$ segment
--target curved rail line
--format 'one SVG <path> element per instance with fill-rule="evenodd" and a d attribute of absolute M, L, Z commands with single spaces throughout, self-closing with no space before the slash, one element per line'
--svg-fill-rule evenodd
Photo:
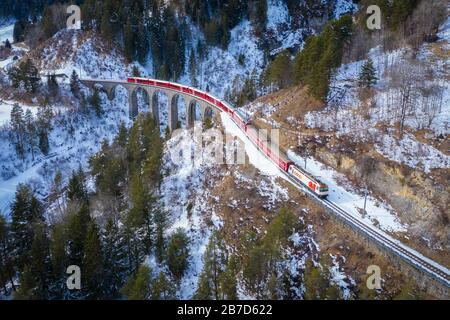
<path fill-rule="evenodd" d="M 393 238 L 374 226 L 360 220 L 337 205 L 329 200 L 319 198 L 316 194 L 293 178 L 290 174 L 282 170 L 279 170 L 287 179 L 291 183 L 319 204 L 329 209 L 341 220 L 345 223 L 357 229 L 379 244 L 387 250 L 399 256 L 405 261 L 417 269 L 426 273 L 436 280 L 450 288 L 450 270 L 430 259 L 424 256 L 415 250 L 401 243 L 400 241 Z M 261 151 L 258 145 L 255 144 L 249 139 L 257 149 Z M 262 152 L 261 152 L 267 159 L 273 161 Z"/>
<path fill-rule="evenodd" d="M 358 218 L 327 199 L 321 199 L 310 190 L 294 179 L 292 175 L 285 171 L 281 170 L 278 164 L 266 155 L 260 147 L 251 140 L 243 128 L 239 125 L 235 119 L 226 112 L 217 107 L 214 103 L 220 103 L 234 111 L 238 110 L 224 101 L 195 88 L 184 86 L 180 84 L 157 80 L 153 80 L 154 84 L 136 83 L 132 85 L 159 87 L 157 83 L 166 84 L 159 89 L 178 91 L 176 87 L 183 87 L 191 89 L 206 95 L 205 97 L 201 97 L 192 92 L 181 92 L 202 100 L 209 104 L 216 109 L 227 114 L 240 130 L 243 131 L 249 141 L 268 159 L 275 164 L 279 170 L 289 182 L 295 186 L 316 202 L 329 210 L 339 219 L 348 225 L 358 230 L 384 248 L 388 251 L 398 256 L 417 269 L 425 273 L 446 286 L 450 288 L 450 270 L 434 261 L 424 256 L 415 250 L 405 245 L 374 226 L 363 221 Z M 126 85 L 131 84 L 127 81 L 92 79 L 85 79 L 88 81 L 98 81 L 99 83 L 106 82 Z M 216 101 L 210 101 L 206 97 L 212 98 Z"/>

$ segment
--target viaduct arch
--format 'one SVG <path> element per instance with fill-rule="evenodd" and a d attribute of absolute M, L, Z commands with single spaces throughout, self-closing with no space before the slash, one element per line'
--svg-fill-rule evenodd
<path fill-rule="evenodd" d="M 138 106 L 137 92 L 143 90 L 146 94 L 144 95 L 150 112 L 157 123 L 160 123 L 159 104 L 158 97 L 160 92 L 164 93 L 168 99 L 167 105 L 168 111 L 168 127 L 171 132 L 176 129 L 179 118 L 179 112 L 178 107 L 179 99 L 183 100 L 186 107 L 186 128 L 193 127 L 195 121 L 202 120 L 209 117 L 214 117 L 218 115 L 220 110 L 216 106 L 194 96 L 190 94 L 173 90 L 166 88 L 157 87 L 150 85 L 146 85 L 135 83 L 131 83 L 123 81 L 94 79 L 82 79 L 81 82 L 90 88 L 105 91 L 109 100 L 115 99 L 116 91 L 119 86 L 125 88 L 128 94 L 129 115 L 131 119 L 135 119 L 139 113 Z"/>

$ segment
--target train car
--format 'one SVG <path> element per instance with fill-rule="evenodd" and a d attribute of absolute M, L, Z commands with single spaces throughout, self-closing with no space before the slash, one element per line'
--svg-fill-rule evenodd
<path fill-rule="evenodd" d="M 194 90 L 194 95 L 200 98 L 205 99 L 205 93 L 198 91 Z"/>
<path fill-rule="evenodd" d="M 232 114 L 232 110 L 226 105 L 221 101 L 220 100 L 216 100 L 216 106 L 223 111 L 231 115 Z"/>
<path fill-rule="evenodd" d="M 189 94 L 193 94 L 193 90 L 189 87 L 182 87 L 182 92 Z"/>
<path fill-rule="evenodd" d="M 216 104 L 216 100 L 208 94 L 205 94 L 205 100 L 206 100 L 211 103 L 215 105 Z"/>
<path fill-rule="evenodd" d="M 168 86 L 170 89 L 178 91 L 181 91 L 181 88 L 178 84 L 170 83 L 169 82 Z"/>
<path fill-rule="evenodd" d="M 237 111 L 238 110 L 232 110 L 231 114 L 230 115 L 231 117 L 238 126 L 245 132 L 247 131 L 247 126 L 246 124 L 241 117 Z"/>
<path fill-rule="evenodd" d="M 274 150 L 278 149 L 279 150 L 277 145 L 271 142 L 269 142 L 267 138 L 262 138 L 258 135 L 258 131 L 253 126 L 249 125 L 245 128 L 247 128 L 246 133 L 250 140 L 269 158 L 281 169 L 286 172 L 288 172 L 289 168 L 293 163 L 286 158 L 281 152 L 275 152 Z"/>
<path fill-rule="evenodd" d="M 164 81 L 155 81 L 155 85 L 161 87 L 170 88 L 169 83 Z"/>
<path fill-rule="evenodd" d="M 318 179 L 310 175 L 298 167 L 292 164 L 289 168 L 288 172 L 298 181 L 308 188 L 316 194 L 321 198 L 325 198 L 327 197 L 329 193 L 328 186 L 322 182 Z"/>
<path fill-rule="evenodd" d="M 136 83 L 136 78 L 130 77 L 128 77 L 127 80 L 127 82 L 132 83 Z"/>

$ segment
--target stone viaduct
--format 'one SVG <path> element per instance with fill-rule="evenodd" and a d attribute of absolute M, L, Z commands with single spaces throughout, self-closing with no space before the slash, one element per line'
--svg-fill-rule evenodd
<path fill-rule="evenodd" d="M 151 113 L 157 123 L 161 122 L 159 113 L 158 100 L 159 93 L 164 93 L 168 99 L 168 127 L 171 132 L 176 129 L 178 120 L 178 105 L 179 99 L 183 99 L 186 107 L 186 127 L 192 127 L 195 121 L 200 119 L 196 119 L 196 109 L 200 114 L 201 121 L 207 117 L 212 117 L 219 114 L 220 110 L 214 105 L 193 95 L 168 88 L 164 88 L 155 86 L 117 80 L 101 79 L 81 79 L 80 82 L 92 89 L 102 90 L 106 92 L 107 96 L 111 101 L 115 96 L 117 87 L 121 86 L 126 89 L 128 93 L 129 113 L 130 118 L 134 119 L 138 114 L 138 109 L 137 94 L 139 91 L 144 92 Z"/>

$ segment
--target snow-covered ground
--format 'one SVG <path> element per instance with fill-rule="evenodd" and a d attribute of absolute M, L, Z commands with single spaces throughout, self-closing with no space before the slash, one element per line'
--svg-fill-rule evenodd
<path fill-rule="evenodd" d="M 4 43 L 7 39 L 12 43 L 13 41 L 13 36 L 14 24 L 13 24 L 1 27 L 0 28 L 0 44 Z"/>
<path fill-rule="evenodd" d="M 127 64 L 121 53 L 115 49 L 111 50 L 107 49 L 102 45 L 102 41 L 95 36 L 85 38 L 82 33 L 76 30 L 68 30 L 62 29 L 51 39 L 51 43 L 41 51 L 38 58 L 39 68 L 42 74 L 50 72 L 57 74 L 64 74 L 68 77 L 62 79 L 65 83 L 69 82 L 71 73 L 74 71 L 82 78 L 115 79 L 125 79 L 128 75 L 132 74 L 133 68 L 137 67 L 140 74 L 144 77 L 150 75 L 143 66 L 138 63 Z"/>
<path fill-rule="evenodd" d="M 312 32 L 312 30 L 300 28 L 293 30 L 291 26 L 291 19 L 285 2 L 280 0 L 268 0 L 267 20 L 267 24 L 266 26 L 269 34 L 272 34 L 275 39 L 280 46 L 271 50 L 271 54 L 274 55 L 285 49 L 299 47 L 303 43 L 304 33 Z"/>
<path fill-rule="evenodd" d="M 205 60 L 197 64 L 197 77 L 198 87 L 204 90 L 208 88 L 211 93 L 219 97 L 224 98 L 227 92 L 234 88 L 240 88 L 244 83 L 245 79 L 253 75 L 257 77 L 263 72 L 266 62 L 265 54 L 254 35 L 253 28 L 248 20 L 243 20 L 230 31 L 230 40 L 228 46 L 225 50 L 217 47 L 207 47 Z M 312 33 L 311 29 L 293 29 L 285 2 L 278 0 L 269 0 L 267 11 L 268 15 L 267 28 L 272 46 L 270 53 L 273 55 L 285 49 L 292 48 L 298 48 L 302 46 L 305 34 Z M 189 61 L 191 50 L 196 51 L 196 47 L 199 40 L 204 41 L 204 34 L 186 17 L 187 24 L 190 30 L 186 45 L 185 60 Z M 187 64 L 184 73 L 177 81 L 179 82 L 192 85 Z M 243 63 L 239 64 L 240 56 L 243 56 Z M 340 0 L 345 3 L 350 0 Z"/>
<path fill-rule="evenodd" d="M 10 122 L 10 114 L 13 107 L 13 103 L 11 101 L 5 102 L 7 101 L 0 101 L 0 127 Z M 24 113 L 29 109 L 32 113 L 34 116 L 37 112 L 37 107 L 35 106 L 22 106 Z"/>
<path fill-rule="evenodd" d="M 182 280 L 177 292 L 178 298 L 183 299 L 192 298 L 197 286 L 197 282 L 203 267 L 202 257 L 208 243 L 212 228 L 220 228 L 221 222 L 215 213 L 213 206 L 208 202 L 212 197 L 205 184 L 215 173 L 215 165 L 208 153 L 194 152 L 196 158 L 193 162 L 188 152 L 199 147 L 198 136 L 194 134 L 194 130 L 181 129 L 167 141 L 163 162 L 163 172 L 167 172 L 161 184 L 162 206 L 167 213 L 170 226 L 167 232 L 167 237 L 181 227 L 190 238 L 190 258 L 188 270 Z M 151 255 L 146 261 L 157 275 L 162 268 Z M 183 151 L 185 155 L 174 160 L 171 153 L 174 149 Z M 213 223 L 212 227 L 208 225 L 209 220 Z M 196 123 L 197 128 L 202 123 Z"/>
<path fill-rule="evenodd" d="M 440 28 L 438 35 L 440 40 L 435 44 L 423 44 L 416 59 L 411 59 L 411 52 L 405 49 L 400 49 L 389 52 L 383 53 L 380 47 L 373 48 L 369 54 L 374 63 L 378 81 L 375 87 L 376 93 L 372 100 L 373 106 L 362 112 L 358 95 L 358 78 L 361 68 L 365 61 L 358 61 L 343 65 L 338 69 L 332 82 L 329 97 L 330 102 L 326 110 L 307 113 L 305 117 L 306 126 L 312 128 L 319 128 L 340 136 L 344 135 L 361 142 L 373 142 L 377 151 L 388 159 L 428 172 L 435 168 L 450 168 L 450 157 L 426 143 L 419 141 L 411 134 L 405 134 L 401 139 L 395 138 L 395 130 L 381 130 L 377 128 L 377 124 L 383 123 L 392 127 L 399 121 L 400 113 L 399 108 L 401 96 L 391 81 L 392 75 L 398 75 L 400 68 L 405 68 L 410 75 L 416 78 L 413 90 L 415 100 L 407 111 L 405 126 L 411 130 L 425 129 L 429 131 L 426 135 L 429 139 L 441 139 L 450 133 L 450 84 L 448 80 L 449 60 L 434 54 L 434 46 L 446 47 L 450 41 L 450 17 Z M 430 100 L 425 96 L 431 92 L 437 93 L 435 97 Z"/>
<path fill-rule="evenodd" d="M 129 125 L 127 101 L 125 92 L 119 92 L 113 101 L 109 102 L 104 94 L 102 94 L 105 112 L 103 116 L 99 119 L 93 112 L 88 115 L 76 114 L 63 107 L 53 109 L 60 110 L 53 121 L 54 129 L 49 136 L 50 146 L 50 152 L 49 156 L 37 155 L 33 162 L 29 153 L 24 163 L 17 156 L 13 146 L 6 137 L 7 132 L 1 132 L 0 147 L 2 151 L 0 155 L 0 212 L 9 214 L 11 201 L 13 200 L 16 188 L 19 183 L 30 183 L 40 196 L 45 197 L 49 192 L 53 178 L 58 169 L 62 172 L 64 180 L 68 178 L 73 170 L 77 170 L 79 166 L 87 168 L 89 157 L 100 149 L 103 139 L 112 139 L 118 131 L 119 126 L 122 121 Z"/>
<path fill-rule="evenodd" d="M 325 167 L 324 165 L 312 158 L 308 158 L 306 170 L 312 174 L 320 178 L 329 186 L 330 190 L 329 199 L 349 212 L 360 218 L 362 218 L 371 223 L 378 226 L 383 230 L 397 232 L 401 232 L 406 231 L 406 227 L 402 225 L 394 213 L 392 208 L 385 204 L 381 204 L 375 199 L 369 196 L 367 199 L 366 208 L 368 213 L 364 219 L 361 214 L 364 203 L 364 197 L 359 195 L 356 190 L 352 189 L 351 185 L 345 177 L 335 171 Z M 222 113 L 222 122 L 225 128 L 226 132 L 238 137 L 245 143 L 245 149 L 251 164 L 267 175 L 284 178 L 277 166 L 266 158 L 245 135 L 229 117 Z M 288 157 L 302 168 L 304 167 L 304 159 L 294 153 L 293 151 L 289 150 Z"/>
<path fill-rule="evenodd" d="M 334 17 L 337 18 L 341 17 L 344 14 L 351 12 L 356 12 L 358 8 L 358 7 L 354 2 L 353 0 L 336 0 L 335 8 L 334 13 Z"/>
<path fill-rule="evenodd" d="M 73 110 L 74 106 L 58 105 L 51 106 L 57 114 L 53 122 L 54 129 L 50 135 L 50 154 L 45 157 L 39 154 L 33 162 L 29 153 L 24 161 L 18 159 L 13 145 L 9 144 L 8 131 L 1 132 L 0 147 L 2 151 L 0 155 L 0 212 L 7 214 L 18 183 L 31 183 L 42 197 L 46 196 L 49 190 L 53 176 L 57 170 L 61 170 L 65 180 L 78 165 L 86 168 L 88 159 L 93 153 L 98 151 L 104 138 L 109 139 L 115 136 L 121 121 L 129 125 L 127 91 L 119 86 L 113 101 L 108 101 L 105 94 L 101 93 L 105 113 L 100 119 L 91 112 L 88 116 Z M 96 78 L 115 78 L 122 79 L 131 73 L 133 66 L 137 66 L 142 74 L 146 75 L 145 69 L 138 64 L 132 64 L 126 65 L 122 56 L 116 51 L 109 52 L 104 49 L 92 38 L 85 39 L 82 43 L 78 43 L 80 34 L 76 31 L 69 31 L 63 30 L 55 36 L 56 47 L 52 45 L 44 49 L 39 61 L 40 70 L 44 74 L 48 72 L 63 73 L 70 77 L 72 70 L 81 71 L 82 76 Z M 10 121 L 10 114 L 14 101 L 1 101 L 0 106 L 0 127 Z M 62 94 L 69 95 L 68 78 L 59 79 Z M 25 112 L 28 108 L 35 114 L 37 110 L 37 105 L 27 106 L 21 104 Z M 67 41 L 62 41 L 64 37 L 68 37 L 72 46 L 67 47 Z M 45 176 L 44 171 L 48 171 L 50 176 Z M 67 53 L 62 56 L 61 52 Z"/>
<path fill-rule="evenodd" d="M 9 24 L 1 27 L 0 28 L 0 45 L 3 45 L 5 42 L 7 38 L 11 44 L 13 41 L 13 34 L 14 24 Z M 13 61 L 14 53 L 10 56 L 3 60 L 0 60 L 0 69 L 2 69 L 11 64 Z"/>
<path fill-rule="evenodd" d="M 267 159 L 256 147 L 247 137 L 243 131 L 225 114 L 221 113 L 222 124 L 224 125 L 225 131 L 228 134 L 238 137 L 245 145 L 245 150 L 251 164 L 258 169 L 264 174 L 276 177 L 283 177 L 278 167 L 272 162 Z"/>
<path fill-rule="evenodd" d="M 344 175 L 337 172 L 327 167 L 314 159 L 309 157 L 306 162 L 306 170 L 315 176 L 319 178 L 329 186 L 329 194 L 328 199 L 355 216 L 368 222 L 376 226 L 385 231 L 398 232 L 406 232 L 406 226 L 401 223 L 391 207 L 378 201 L 370 196 L 367 197 L 366 208 L 367 213 L 364 218 L 362 214 L 364 203 L 364 196 L 359 195 L 355 189 L 351 185 Z M 293 152 L 294 151 L 288 150 L 288 157 L 300 167 L 304 169 L 304 159 Z"/>

